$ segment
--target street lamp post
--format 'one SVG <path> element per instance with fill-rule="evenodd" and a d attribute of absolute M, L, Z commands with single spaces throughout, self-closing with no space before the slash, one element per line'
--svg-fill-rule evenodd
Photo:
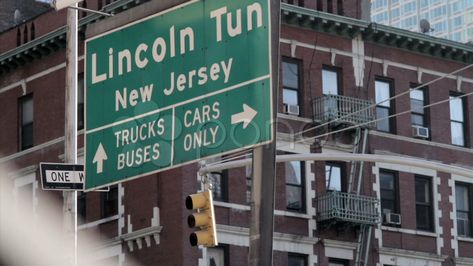
<path fill-rule="evenodd" d="M 67 9 L 67 26 L 66 49 L 65 106 L 65 140 L 64 144 L 65 154 L 65 163 L 77 164 L 77 70 L 78 66 L 77 57 L 77 50 L 78 44 L 77 35 L 78 23 L 77 19 L 78 13 L 76 9 Z M 73 260 L 69 265 L 77 265 L 77 190 L 63 192 L 64 201 L 63 205 L 64 223 L 64 227 L 67 238 L 73 243 L 70 247 L 72 248 Z M 78 6 L 75 2 L 74 6 Z"/>
<path fill-rule="evenodd" d="M 77 164 L 77 96 L 78 44 L 78 10 L 95 13 L 106 16 L 113 16 L 104 12 L 78 7 L 78 3 L 83 0 L 53 0 L 49 3 L 56 11 L 67 8 L 66 59 L 65 96 L 65 138 L 64 145 L 65 163 Z M 70 254 L 72 254 L 72 258 L 69 258 L 69 265 L 77 266 L 77 249 L 78 245 L 77 238 L 77 190 L 72 191 L 63 191 L 63 223 L 65 234 L 70 244 Z"/>

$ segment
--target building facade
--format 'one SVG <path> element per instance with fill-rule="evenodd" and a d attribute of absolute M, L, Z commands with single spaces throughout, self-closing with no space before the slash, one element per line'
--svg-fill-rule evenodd
<path fill-rule="evenodd" d="M 473 2 L 466 0 L 395 0 L 372 0 L 371 17 L 372 21 L 378 23 L 417 32 L 421 32 L 420 25 L 420 20 L 425 19 L 430 22 L 431 30 L 427 34 L 437 37 L 444 38 L 459 42 L 465 43 L 473 41 L 473 17 L 472 13 L 473 7 Z"/>
<path fill-rule="evenodd" d="M 278 154 L 320 154 L 344 155 L 356 153 L 401 158 L 425 163 L 414 167 L 411 163 L 340 161 L 294 161 L 277 164 L 274 227 L 274 265 L 473 265 L 473 179 L 468 175 L 452 174 L 434 167 L 439 164 L 453 166 L 457 169 L 473 169 L 472 105 L 469 96 L 473 91 L 473 48 L 468 45 L 365 21 L 368 1 L 288 1 L 281 3 L 280 79 L 276 137 Z M 191 164 L 115 185 L 107 192 L 78 193 L 79 234 L 99 232 L 103 242 L 95 254 L 97 262 L 105 261 L 120 265 L 130 265 L 132 260 L 143 265 L 246 265 L 248 256 L 251 189 L 251 165 L 212 173 L 219 247 L 205 248 L 190 247 L 185 197 L 201 189 L 198 164 Z M 62 193 L 41 190 L 38 166 L 40 162 L 62 162 L 64 155 L 65 12 L 50 11 L 34 19 L 37 37 L 18 44 L 16 27 L 0 35 L 0 122 L 0 164 L 13 167 L 8 177 L 13 183 L 12 197 L 28 197 L 31 211 L 40 215 L 45 195 L 52 195 L 61 201 Z M 177 5 L 184 1 L 84 0 L 86 7 L 116 13 L 114 17 L 108 18 L 80 13 L 81 40 L 79 44 L 79 92 L 83 95 L 83 38 L 93 36 Z M 79 162 L 83 164 L 83 114 L 79 112 Z M 78 109 L 84 110 L 83 97 L 79 96 Z M 226 158 L 211 158 L 207 162 L 218 162 Z"/>

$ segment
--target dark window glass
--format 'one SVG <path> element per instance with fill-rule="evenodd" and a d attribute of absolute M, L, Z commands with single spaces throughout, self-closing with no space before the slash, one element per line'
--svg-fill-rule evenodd
<path fill-rule="evenodd" d="M 83 75 L 80 75 L 78 79 L 78 84 L 77 88 L 78 92 L 77 99 L 78 104 L 77 111 L 78 119 L 78 125 L 77 123 L 78 130 L 80 130 L 84 128 L 84 95 L 85 97 L 84 90 L 84 80 Z"/>
<path fill-rule="evenodd" d="M 342 191 L 343 174 L 341 165 L 333 163 L 326 163 L 325 170 L 326 186 L 326 190 L 329 191 Z"/>
<path fill-rule="evenodd" d="M 296 211 L 300 212 L 304 211 L 304 162 L 297 161 L 285 162 L 286 189 L 286 206 L 288 210 Z"/>
<path fill-rule="evenodd" d="M 20 122 L 20 130 L 19 128 L 20 136 L 20 150 L 24 150 L 33 147 L 33 109 L 34 111 L 33 102 L 33 98 L 31 94 L 20 99 L 20 105 L 19 103 L 20 108 L 19 112 Z"/>
<path fill-rule="evenodd" d="M 384 81 L 376 80 L 375 83 L 376 112 L 377 122 L 377 129 L 381 131 L 390 132 L 394 131 L 392 125 L 394 122 L 393 118 L 387 118 L 394 113 L 394 108 L 393 110 L 394 105 L 393 100 L 388 100 L 391 96 L 391 83 Z"/>
<path fill-rule="evenodd" d="M 381 209 L 383 214 L 388 213 L 399 213 L 398 207 L 397 186 L 397 175 L 395 172 L 383 170 L 380 170 L 380 186 L 381 192 L 380 190 L 381 200 Z"/>
<path fill-rule="evenodd" d="M 450 95 L 450 105 L 451 139 L 451 143 L 455 145 L 462 146 L 466 146 L 465 135 L 465 121 L 466 121 L 464 113 L 465 108 L 463 98 L 459 98 L 458 96 Z"/>
<path fill-rule="evenodd" d="M 288 266 L 306 266 L 307 264 L 307 256 L 303 254 L 289 253 L 288 254 Z"/>
<path fill-rule="evenodd" d="M 338 15 L 342 15 L 343 17 L 344 13 L 343 4 L 343 0 L 337 0 L 337 13 Z"/>
<path fill-rule="evenodd" d="M 416 209 L 416 213 L 417 229 L 422 230 L 429 231 L 433 231 L 433 214 L 432 191 L 431 177 L 419 176 L 415 176 L 415 187 Z"/>
<path fill-rule="evenodd" d="M 456 202 L 457 224 L 457 231 L 459 236 L 468 237 L 473 237 L 472 228 L 472 204 L 471 192 L 473 188 L 472 184 L 457 183 L 455 187 Z"/>
<path fill-rule="evenodd" d="M 86 193 L 81 191 L 78 192 L 77 201 L 77 210 L 78 220 L 78 224 L 82 224 L 85 223 L 86 219 Z"/>
<path fill-rule="evenodd" d="M 347 266 L 349 265 L 349 261 L 347 260 L 341 259 L 329 258 L 329 262 L 328 266 Z"/>
<path fill-rule="evenodd" d="M 107 192 L 102 192 L 101 198 L 102 204 L 102 218 L 105 218 L 118 214 L 118 185 L 113 185 L 115 186 L 111 186 L 109 191 Z"/>

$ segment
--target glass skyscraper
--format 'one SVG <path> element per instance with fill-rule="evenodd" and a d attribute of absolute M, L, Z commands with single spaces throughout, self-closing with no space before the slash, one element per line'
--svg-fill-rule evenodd
<path fill-rule="evenodd" d="M 432 31 L 428 32 L 427 34 L 464 43 L 469 42 L 473 42 L 473 0 L 371 0 L 371 18 L 373 22 L 392 26 L 413 31 L 420 32 L 419 22 L 423 19 L 429 21 Z"/>

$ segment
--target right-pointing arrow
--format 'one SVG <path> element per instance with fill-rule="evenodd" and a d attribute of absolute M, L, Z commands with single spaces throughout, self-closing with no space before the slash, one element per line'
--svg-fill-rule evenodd
<path fill-rule="evenodd" d="M 243 104 L 243 112 L 242 112 L 232 115 L 231 119 L 231 123 L 233 124 L 237 124 L 238 123 L 243 122 L 243 129 L 245 129 L 257 114 L 257 111 L 256 111 L 247 105 L 245 104 Z"/>
<path fill-rule="evenodd" d="M 107 155 L 104 149 L 102 144 L 100 143 L 97 150 L 95 155 L 93 159 L 93 163 L 97 163 L 97 173 L 102 173 L 103 171 L 103 161 L 108 159 Z"/>

